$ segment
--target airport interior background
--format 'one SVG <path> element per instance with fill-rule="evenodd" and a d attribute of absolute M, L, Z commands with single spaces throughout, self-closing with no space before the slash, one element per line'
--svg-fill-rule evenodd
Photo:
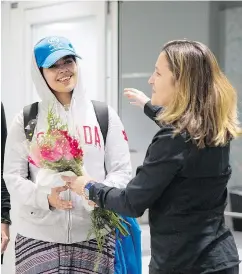
<path fill-rule="evenodd" d="M 72 41 L 77 51 L 83 58 L 85 69 L 84 73 L 89 87 L 89 96 L 93 99 L 105 101 L 113 107 L 119 114 L 127 132 L 134 175 L 137 167 L 142 164 L 149 142 L 158 129 L 157 125 L 144 116 L 142 110 L 130 105 L 128 101 L 123 95 L 123 88 L 130 87 L 140 89 L 151 97 L 151 90 L 148 84 L 148 80 L 153 71 L 156 59 L 162 47 L 167 41 L 186 38 L 199 41 L 209 46 L 216 56 L 223 70 L 238 91 L 240 119 L 242 119 L 242 1 L 237 1 L 67 1 L 1 1 L 1 30 L 2 36 L 1 59 L 1 96 L 5 109 L 8 128 L 13 118 L 25 105 L 37 101 L 38 97 L 32 84 L 30 67 L 32 50 L 35 43 L 42 38 L 49 35 L 64 35 Z M 225 213 L 226 223 L 232 229 L 242 260 L 242 140 L 233 142 L 232 146 L 231 163 L 233 170 L 233 174 L 229 184 L 228 206 Z M 14 241 L 17 230 L 18 206 L 12 201 L 11 217 L 13 222 L 11 226 L 11 241 L 5 254 L 2 269 L 2 274 L 14 274 Z M 150 239 L 147 212 L 139 220 L 142 230 L 143 274 L 147 274 L 150 255 Z"/>

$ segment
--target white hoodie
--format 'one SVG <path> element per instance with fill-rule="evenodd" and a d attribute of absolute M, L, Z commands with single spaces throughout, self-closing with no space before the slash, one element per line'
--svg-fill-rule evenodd
<path fill-rule="evenodd" d="M 17 232 L 23 236 L 44 241 L 69 244 L 77 242 L 85 241 L 90 227 L 90 213 L 84 209 L 81 197 L 70 191 L 70 197 L 73 202 L 74 208 L 70 210 L 50 210 L 46 193 L 39 190 L 36 186 L 36 177 L 39 170 L 38 168 L 30 164 L 31 181 L 26 179 L 28 172 L 26 141 L 23 120 L 23 112 L 21 112 L 15 118 L 10 128 L 6 143 L 4 167 L 4 178 L 12 200 L 19 202 L 19 224 Z M 70 107 L 68 113 L 64 108 L 50 91 L 38 68 L 34 57 L 33 56 L 32 69 L 32 77 L 38 93 L 42 101 L 39 104 L 37 124 L 34 135 L 38 132 L 47 130 L 47 113 L 49 104 L 54 104 L 56 112 L 62 117 L 63 121 L 68 123 L 69 128 L 74 131 L 78 130 L 81 137 L 81 142 L 84 153 L 84 165 L 85 169 L 90 176 L 98 181 L 110 186 L 121 188 L 125 187 L 131 178 L 131 167 L 129 150 L 127 141 L 121 121 L 115 111 L 109 106 L 109 125 L 105 149 L 103 138 L 94 110 L 92 103 L 87 97 L 82 84 L 80 67 L 78 67 L 78 82 L 73 94 Z M 69 190 L 61 193 L 64 199 L 68 200 L 69 196 Z M 105 179 L 104 160 L 106 165 L 107 175 Z"/>

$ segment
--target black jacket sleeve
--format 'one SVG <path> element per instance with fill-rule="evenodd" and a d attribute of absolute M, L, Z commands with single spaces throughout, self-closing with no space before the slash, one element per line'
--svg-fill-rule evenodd
<path fill-rule="evenodd" d="M 144 109 L 144 113 L 159 126 L 160 126 L 159 122 L 155 119 L 160 111 L 162 110 L 162 107 L 158 106 L 155 106 L 151 104 L 151 101 L 149 101 L 145 104 Z"/>
<path fill-rule="evenodd" d="M 153 140 L 148 149 L 146 157 L 142 166 L 138 168 L 136 177 L 131 180 L 125 189 L 120 189 L 109 187 L 99 183 L 95 184 L 90 188 L 89 195 L 89 199 L 95 202 L 99 206 L 106 209 L 111 210 L 124 215 L 134 217 L 138 217 L 142 215 L 147 208 L 151 207 L 154 202 L 161 197 L 162 194 L 167 187 L 172 181 L 175 176 L 183 166 L 187 153 L 187 146 L 184 139 L 180 134 L 173 138 L 173 133 L 172 128 L 162 128 L 156 135 Z"/>
<path fill-rule="evenodd" d="M 10 219 L 9 212 L 11 208 L 10 203 L 10 196 L 8 190 L 7 190 L 5 182 L 3 178 L 3 170 L 4 160 L 5 146 L 7 134 L 7 130 L 5 113 L 4 108 L 2 102 L 1 104 L 1 223 L 10 223 Z"/>

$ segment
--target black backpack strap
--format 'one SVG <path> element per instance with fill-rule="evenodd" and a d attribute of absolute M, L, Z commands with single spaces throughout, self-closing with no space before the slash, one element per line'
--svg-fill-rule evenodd
<path fill-rule="evenodd" d="M 23 110 L 24 129 L 26 137 L 27 140 L 31 141 L 33 136 L 36 125 L 36 120 L 38 113 L 38 102 L 35 102 L 35 103 L 25 106 Z M 31 179 L 29 167 L 29 161 L 27 164 L 28 172 L 27 179 Z"/>
<path fill-rule="evenodd" d="M 106 139 L 108 131 L 109 123 L 109 118 L 108 107 L 106 103 L 98 101 L 92 100 L 93 105 L 94 109 L 97 118 L 98 124 L 99 122 L 100 128 L 103 136 L 104 142 L 104 146 L 106 143 Z"/>
<path fill-rule="evenodd" d="M 30 141 L 32 140 L 33 135 L 36 124 L 36 120 L 38 113 L 38 102 L 36 102 L 30 105 L 25 106 L 23 110 L 24 128 L 25 134 L 27 139 Z"/>

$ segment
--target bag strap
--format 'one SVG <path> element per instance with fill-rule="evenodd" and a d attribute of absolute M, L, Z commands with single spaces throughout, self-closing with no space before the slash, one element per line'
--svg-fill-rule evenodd
<path fill-rule="evenodd" d="M 26 137 L 27 140 L 31 141 L 33 136 L 34 131 L 36 124 L 36 122 L 31 122 L 31 121 L 36 119 L 38 114 L 38 102 L 35 102 L 35 103 L 25 106 L 23 110 L 24 128 L 25 133 Z"/>
<path fill-rule="evenodd" d="M 38 102 L 35 102 L 35 103 L 25 106 L 23 110 L 24 129 L 25 133 L 26 139 L 30 141 L 32 140 L 33 135 L 36 125 L 36 121 L 38 113 Z M 31 179 L 30 171 L 29 166 L 29 162 L 27 162 L 27 166 L 28 172 L 27 179 Z"/>
<path fill-rule="evenodd" d="M 97 119 L 98 123 L 99 123 L 100 129 L 102 133 L 104 142 L 104 146 L 105 148 L 109 124 L 109 116 L 108 107 L 106 103 L 98 101 L 92 100 L 92 102 Z M 105 163 L 105 160 L 104 163 L 104 167 L 105 173 L 107 176 L 107 171 Z"/>
<path fill-rule="evenodd" d="M 94 109 L 97 119 L 98 122 L 103 136 L 104 142 L 104 146 L 106 143 L 106 139 L 108 131 L 109 123 L 109 118 L 108 107 L 106 103 L 98 101 L 92 100 L 93 105 Z"/>

